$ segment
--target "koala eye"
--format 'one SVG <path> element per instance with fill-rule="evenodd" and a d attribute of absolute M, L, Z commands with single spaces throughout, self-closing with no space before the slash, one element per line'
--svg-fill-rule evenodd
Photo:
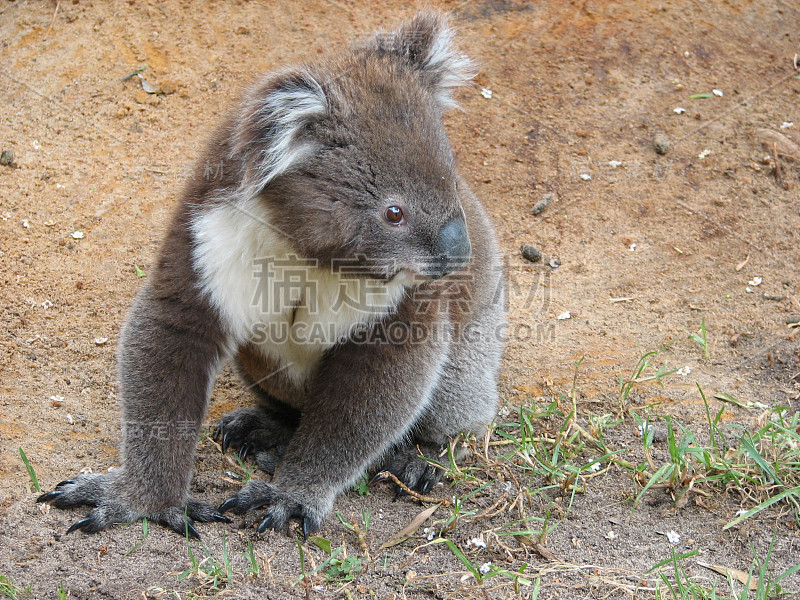
<path fill-rule="evenodd" d="M 404 216 L 403 211 L 399 206 L 393 205 L 387 208 L 384 213 L 384 217 L 388 223 L 394 225 L 398 225 L 402 224 L 404 220 Z"/>

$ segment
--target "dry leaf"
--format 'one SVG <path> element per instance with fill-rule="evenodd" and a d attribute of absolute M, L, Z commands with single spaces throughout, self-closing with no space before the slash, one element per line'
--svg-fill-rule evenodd
<path fill-rule="evenodd" d="M 745 259 L 736 266 L 735 270 L 738 272 L 749 262 L 750 255 L 748 254 Z"/>
<path fill-rule="evenodd" d="M 440 506 L 439 504 L 435 504 L 416 515 L 408 525 L 400 531 L 395 534 L 382 544 L 381 548 L 388 548 L 399 544 L 403 542 L 413 535 L 417 530 Z"/>
<path fill-rule="evenodd" d="M 738 569 L 729 568 L 717 565 L 709 564 L 699 561 L 696 563 L 727 577 L 729 575 L 741 583 L 748 585 L 749 590 L 756 590 L 758 586 L 758 578 Z"/>
<path fill-rule="evenodd" d="M 800 145 L 785 135 L 781 133 L 767 129 L 757 129 L 755 133 L 760 142 L 766 146 L 770 150 L 775 147 L 778 154 L 800 162 Z"/>
<path fill-rule="evenodd" d="M 536 551 L 540 556 L 546 560 L 557 561 L 555 554 L 553 553 L 542 544 L 527 535 L 520 534 L 514 536 L 520 544 Z"/>

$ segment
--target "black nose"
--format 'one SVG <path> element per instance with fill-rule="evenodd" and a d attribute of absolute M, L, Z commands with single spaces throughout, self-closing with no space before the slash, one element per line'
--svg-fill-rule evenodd
<path fill-rule="evenodd" d="M 471 254 L 471 246 L 464 219 L 454 219 L 446 224 L 439 232 L 437 255 L 432 266 L 430 275 L 434 280 L 463 268 L 469 263 Z"/>

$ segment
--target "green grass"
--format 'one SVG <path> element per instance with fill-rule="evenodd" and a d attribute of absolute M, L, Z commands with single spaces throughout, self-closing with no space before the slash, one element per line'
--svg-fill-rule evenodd
<path fill-rule="evenodd" d="M 715 600 L 720 597 L 716 591 L 716 584 L 708 585 L 695 580 L 687 574 L 683 560 L 698 555 L 698 551 L 694 551 L 678 555 L 673 548 L 671 558 L 661 562 L 652 567 L 650 571 L 658 571 L 659 580 L 656 584 L 654 594 L 656 600 Z M 669 565 L 669 570 L 659 570 L 664 565 Z"/>
<path fill-rule="evenodd" d="M 693 341 L 702 348 L 706 359 L 710 358 L 710 354 L 706 326 L 705 318 L 702 318 L 700 329 L 695 333 L 693 333 L 686 331 L 688 338 Z"/>
<path fill-rule="evenodd" d="M 630 376 L 626 377 L 619 375 L 619 403 L 621 407 L 624 407 L 632 391 L 637 387 L 644 383 L 655 382 L 663 387 L 663 379 L 668 376 L 676 373 L 679 369 L 668 369 L 666 363 L 659 366 L 655 363 L 661 353 L 654 351 L 641 355 Z"/>
<path fill-rule="evenodd" d="M 720 425 L 725 405 L 712 415 L 704 393 L 697 387 L 705 404 L 709 442 L 701 443 L 693 433 L 670 416 L 649 415 L 643 418 L 635 410 L 630 412 L 642 432 L 641 441 L 645 461 L 635 465 L 620 459 L 615 461 L 628 470 L 632 477 L 643 486 L 634 501 L 634 509 L 651 487 L 664 484 L 679 498 L 691 489 L 715 492 L 736 490 L 753 505 L 747 512 L 728 524 L 726 529 L 774 504 L 781 503 L 791 510 L 796 523 L 800 524 L 800 412 L 789 414 L 786 408 L 778 408 L 767 411 L 764 426 L 751 431 L 736 423 L 724 427 Z M 654 460 L 652 450 L 655 425 L 663 423 L 666 431 L 667 459 L 660 463 Z"/>
<path fill-rule="evenodd" d="M 655 600 L 662 600 L 755 600 L 767 600 L 780 597 L 784 592 L 780 582 L 800 570 L 800 564 L 786 570 L 775 576 L 770 565 L 772 558 L 775 539 L 774 535 L 765 555 L 762 559 L 756 551 L 752 549 L 752 557 L 748 570 L 744 571 L 720 565 L 707 565 L 698 560 L 698 566 L 723 573 L 728 588 L 719 592 L 719 583 L 706 583 L 707 577 L 703 577 L 702 583 L 699 578 L 690 576 L 685 565 L 686 560 L 699 555 L 698 550 L 678 555 L 673 548 L 671 558 L 662 561 L 651 567 L 650 572 L 656 571 L 659 578 L 655 588 Z"/>
<path fill-rule="evenodd" d="M 179 582 L 193 574 L 199 582 L 200 588 L 216 592 L 230 584 L 233 580 L 234 574 L 227 547 L 227 536 L 223 535 L 223 555 L 221 559 L 215 558 L 204 543 L 199 542 L 203 552 L 203 556 L 199 561 L 192 548 L 187 527 L 185 534 L 185 542 L 190 563 L 190 567 L 183 571 L 178 577 Z"/>
<path fill-rule="evenodd" d="M 257 579 L 260 573 L 260 564 L 257 558 L 251 541 L 248 539 L 247 546 L 247 550 L 242 553 L 245 558 L 248 562 L 247 572 L 252 578 Z"/>
<path fill-rule="evenodd" d="M 585 491 L 585 482 L 601 470 L 603 464 L 611 460 L 618 451 L 612 451 L 607 448 L 604 441 L 605 430 L 621 422 L 610 415 L 589 418 L 588 429 L 578 423 L 575 409 L 566 414 L 560 409 L 558 401 L 550 403 L 541 409 L 534 401 L 530 406 L 515 408 L 517 420 L 496 425 L 494 431 L 509 449 L 501 453 L 497 460 L 514 466 L 527 479 L 532 494 L 553 490 L 570 494 L 571 502 L 576 494 Z M 541 428 L 539 422 L 544 419 L 561 423 L 555 436 L 537 435 Z M 574 407 L 574 394 L 570 394 L 572 401 Z"/>
<path fill-rule="evenodd" d="M 319 536 L 311 536 L 308 541 L 323 551 L 327 558 L 309 573 L 305 567 L 306 560 L 305 552 L 298 538 L 298 546 L 301 558 L 301 575 L 294 581 L 293 585 L 309 580 L 312 576 L 318 573 L 323 574 L 327 582 L 339 584 L 353 581 L 363 568 L 363 559 L 356 554 L 347 554 L 345 543 L 333 549 L 330 539 Z"/>
<path fill-rule="evenodd" d="M 124 554 L 126 557 L 134 552 L 143 546 L 147 538 L 149 530 L 149 522 L 147 518 L 143 518 L 142 521 L 142 539 Z"/>
<path fill-rule="evenodd" d="M 31 594 L 31 586 L 21 587 L 15 584 L 10 576 L 0 575 L 0 596 L 14 600 L 27 597 Z"/>
<path fill-rule="evenodd" d="M 425 545 L 445 544 L 472 576 L 479 585 L 483 586 L 489 579 L 497 577 L 509 579 L 515 592 L 519 596 L 522 586 L 526 587 L 535 583 L 524 575 L 529 565 L 524 563 L 516 569 L 512 570 L 499 566 L 487 559 L 484 563 L 479 560 L 474 561 L 467 556 L 456 543 L 446 538 L 438 538 Z M 539 581 L 538 579 L 533 593 L 538 597 L 539 589 Z"/>
<path fill-rule="evenodd" d="M 449 508 L 450 513 L 447 518 L 439 522 L 439 536 L 451 532 L 455 530 L 460 520 L 475 515 L 478 509 L 469 509 L 470 499 L 489 487 L 490 483 L 486 482 L 477 488 L 461 496 L 457 495 L 453 495 Z"/>
<path fill-rule="evenodd" d="M 34 488 L 37 493 L 41 493 L 41 488 L 34 470 L 27 457 L 25 453 L 21 447 L 19 447 L 19 453 L 22 460 L 26 468 Z"/>

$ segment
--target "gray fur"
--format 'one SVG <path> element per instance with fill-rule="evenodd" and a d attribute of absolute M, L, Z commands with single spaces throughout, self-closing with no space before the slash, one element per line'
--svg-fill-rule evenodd
<path fill-rule="evenodd" d="M 317 63 L 272 74 L 253 87 L 218 132 L 176 212 L 150 279 L 135 299 L 120 337 L 118 360 L 122 422 L 121 468 L 113 473 L 78 476 L 39 498 L 60 508 L 89 504 L 94 510 L 71 528 L 94 533 L 115 522 L 130 522 L 145 517 L 183 533 L 197 534 L 191 521 L 222 521 L 226 510 L 241 513 L 266 505 L 259 531 L 284 528 L 291 518 L 300 518 L 305 534 L 318 529 L 339 494 L 368 469 L 389 468 L 412 488 L 426 492 L 442 475 L 423 458 L 436 459 L 453 438 L 463 432 L 483 436 L 497 409 L 497 378 L 505 313 L 502 275 L 496 240 L 482 206 L 456 172 L 452 151 L 441 123 L 442 111 L 453 104 L 450 89 L 468 77 L 469 62 L 451 47 L 451 32 L 441 16 L 424 11 L 395 31 Z M 342 264 L 358 267 L 361 280 L 388 290 L 386 306 L 368 305 L 363 313 L 334 313 L 337 338 L 296 348 L 304 364 L 288 362 L 277 341 L 259 340 L 254 314 L 295 325 L 295 318 L 324 320 L 326 312 L 312 312 L 307 296 L 297 299 L 290 313 L 244 306 L 248 282 L 221 279 L 249 265 L 246 250 L 270 248 L 313 261 L 318 277 L 340 277 Z M 188 496 L 196 441 L 219 367 L 228 358 L 233 359 L 246 384 L 256 392 L 257 405 L 224 415 L 214 431 L 224 450 L 235 448 L 275 475 L 270 483 L 253 480 L 217 510 Z M 388 206 L 402 208 L 403 223 L 388 222 Z M 388 331 L 423 332 L 414 338 L 394 339 Z M 243 224 L 233 237 L 217 235 L 234 229 L 224 219 Z M 243 213 L 259 220 L 237 220 Z"/>

